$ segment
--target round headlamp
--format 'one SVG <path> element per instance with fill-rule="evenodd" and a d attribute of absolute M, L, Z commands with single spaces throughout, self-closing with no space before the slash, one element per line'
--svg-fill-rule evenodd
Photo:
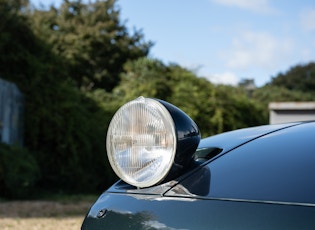
<path fill-rule="evenodd" d="M 108 129 L 106 144 L 108 159 L 115 173 L 125 182 L 137 187 L 148 187 L 156 184 L 162 181 L 169 173 L 176 162 L 180 163 L 184 160 L 177 153 L 180 146 L 178 146 L 180 134 L 173 117 L 175 107 L 169 108 L 168 103 L 153 99 L 141 97 L 122 106 L 114 115 Z M 193 152 L 199 143 L 200 137 L 199 130 L 192 129 L 199 137 L 198 143 L 193 144 Z M 192 133 L 190 127 L 189 133 Z"/>

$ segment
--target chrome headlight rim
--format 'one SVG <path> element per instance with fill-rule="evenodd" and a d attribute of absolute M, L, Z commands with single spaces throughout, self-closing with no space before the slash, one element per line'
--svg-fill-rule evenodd
<path fill-rule="evenodd" d="M 167 109 L 157 100 L 149 98 L 140 97 L 137 99 L 129 102 L 121 107 L 115 114 L 109 126 L 107 135 L 106 144 L 108 159 L 114 171 L 121 179 L 127 183 L 140 188 L 149 187 L 159 183 L 165 178 L 172 167 L 176 153 L 177 145 L 177 141 L 176 128 L 172 117 Z M 129 127 L 133 131 L 119 130 L 116 127 Z M 154 147 L 154 142 L 156 139 L 160 140 L 159 145 Z M 152 133 L 146 133 L 146 129 L 152 129 L 156 131 Z M 147 144 L 139 142 L 147 142 L 148 146 L 140 146 Z M 160 132 L 160 136 L 155 132 Z M 165 135 L 164 140 L 162 135 Z M 149 144 L 153 144 L 151 147 Z"/>

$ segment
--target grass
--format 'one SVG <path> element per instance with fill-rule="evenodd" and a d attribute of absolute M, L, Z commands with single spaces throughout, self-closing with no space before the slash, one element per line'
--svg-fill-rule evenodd
<path fill-rule="evenodd" d="M 14 201 L 0 200 L 0 230 L 48 230 L 52 229 L 65 230 L 70 230 L 79 229 L 86 214 L 93 203 L 98 198 L 96 196 L 75 195 L 77 196 L 65 196 L 49 197 L 44 200 Z"/>
<path fill-rule="evenodd" d="M 0 229 L 5 230 L 57 230 L 55 229 L 62 230 L 76 230 L 80 229 L 83 219 L 82 217 L 73 217 L 55 218 L 49 217 L 51 218 L 1 218 L 0 221 Z"/>

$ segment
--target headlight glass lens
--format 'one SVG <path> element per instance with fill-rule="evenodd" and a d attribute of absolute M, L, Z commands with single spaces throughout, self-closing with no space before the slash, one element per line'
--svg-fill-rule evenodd
<path fill-rule="evenodd" d="M 176 151 L 176 136 L 174 124 L 172 117 L 164 106 L 156 100 L 142 97 L 141 97 L 126 104 L 119 109 L 113 117 L 108 129 L 106 144 L 109 161 L 116 174 L 123 180 L 128 183 L 137 187 L 149 187 L 163 180 L 172 166 Z"/>

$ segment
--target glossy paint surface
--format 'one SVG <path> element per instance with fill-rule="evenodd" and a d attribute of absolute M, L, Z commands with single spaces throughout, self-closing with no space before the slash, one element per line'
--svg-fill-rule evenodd
<path fill-rule="evenodd" d="M 99 200 L 93 205 L 82 225 L 82 229 L 315 229 L 315 122 L 301 124 L 289 124 L 274 126 L 266 126 L 235 131 L 208 138 L 201 141 L 199 148 L 216 147 L 224 149 L 218 155 L 176 179 L 163 184 L 144 189 L 137 189 L 120 182 L 116 184 L 100 196 Z"/>
<path fill-rule="evenodd" d="M 212 198 L 220 198 L 254 200 L 296 203 L 315 204 L 315 123 L 309 123 L 296 126 L 278 131 L 257 139 L 239 147 L 215 160 L 209 163 L 204 167 L 180 183 L 171 190 L 175 191 L 184 187 L 187 194 L 182 196 L 204 196 Z"/>
<path fill-rule="evenodd" d="M 237 202 L 220 200 L 168 197 L 151 196 L 141 195 L 127 195 L 107 193 L 103 195 L 92 208 L 82 226 L 82 229 L 173 229 L 271 229 L 314 229 L 315 225 L 315 207 L 293 206 L 247 202 Z M 99 210 L 104 210 L 105 214 L 98 218 Z"/>

